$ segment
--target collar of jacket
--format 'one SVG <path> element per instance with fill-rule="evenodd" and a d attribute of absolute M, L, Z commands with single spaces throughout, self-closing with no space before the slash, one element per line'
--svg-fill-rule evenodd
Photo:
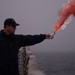
<path fill-rule="evenodd" d="M 5 30 L 1 30 L 0 32 L 2 35 L 3 36 L 7 38 L 10 38 L 15 35 L 13 34 L 8 35 L 3 31 Z"/>

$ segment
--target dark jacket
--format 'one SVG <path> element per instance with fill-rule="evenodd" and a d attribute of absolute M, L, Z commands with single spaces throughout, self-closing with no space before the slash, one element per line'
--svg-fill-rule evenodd
<path fill-rule="evenodd" d="M 41 42 L 46 38 L 45 35 L 42 34 L 38 35 L 24 35 L 26 36 L 22 35 L 16 35 L 14 34 L 10 35 L 6 35 L 2 29 L 0 32 L 0 75 L 19 75 L 18 68 L 18 53 L 20 48 L 24 46 L 30 46 Z"/>

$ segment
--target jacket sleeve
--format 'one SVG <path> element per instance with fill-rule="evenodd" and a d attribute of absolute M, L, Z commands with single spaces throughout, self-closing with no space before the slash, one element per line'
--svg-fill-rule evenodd
<path fill-rule="evenodd" d="M 20 46 L 29 46 L 34 45 L 41 42 L 45 39 L 46 39 L 46 35 L 45 34 L 42 34 L 38 35 L 24 35 L 26 36 L 22 35 L 21 34 L 20 41 Z"/>

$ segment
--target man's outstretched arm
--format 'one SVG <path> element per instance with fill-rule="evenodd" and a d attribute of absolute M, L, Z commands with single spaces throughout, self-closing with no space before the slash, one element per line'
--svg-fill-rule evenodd
<path fill-rule="evenodd" d="M 33 45 L 39 43 L 40 43 L 44 40 L 47 39 L 51 39 L 51 35 L 49 34 L 41 34 L 39 35 L 24 35 L 26 36 L 22 35 L 21 36 L 20 40 L 21 44 L 20 42 L 21 46 L 28 46 Z"/>

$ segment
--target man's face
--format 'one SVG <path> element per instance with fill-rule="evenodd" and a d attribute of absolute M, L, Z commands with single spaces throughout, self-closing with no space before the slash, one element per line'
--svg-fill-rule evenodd
<path fill-rule="evenodd" d="M 8 24 L 6 28 L 7 30 L 10 34 L 15 33 L 16 27 L 17 26 L 10 26 L 12 25 L 9 26 Z"/>

